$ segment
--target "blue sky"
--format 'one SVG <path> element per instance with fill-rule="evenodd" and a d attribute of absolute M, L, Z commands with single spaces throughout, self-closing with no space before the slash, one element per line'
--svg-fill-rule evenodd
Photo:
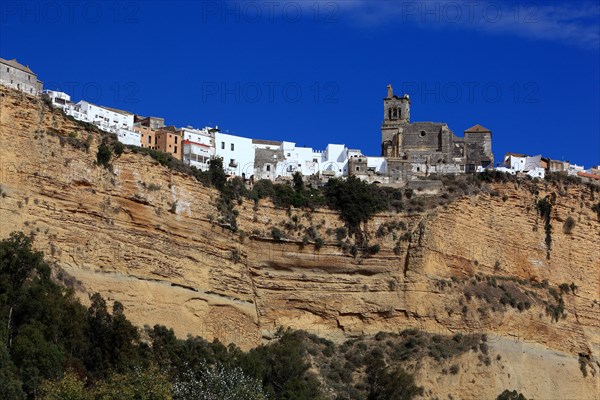
<path fill-rule="evenodd" d="M 387 83 L 393 84 L 396 94 L 410 93 L 412 121 L 445 121 L 457 135 L 478 122 L 493 131 L 493 149 L 498 161 L 506 151 L 540 154 L 589 166 L 600 163 L 600 4 L 596 1 L 555 2 L 551 1 L 379 1 L 356 0 L 159 2 L 155 1 L 26 2 L 5 0 L 0 5 L 0 56 L 28 64 L 48 88 L 60 88 L 75 97 L 145 115 L 164 116 L 167 124 L 182 126 L 218 125 L 223 131 L 256 138 L 287 140 L 321 149 L 328 143 L 344 143 L 369 155 L 380 154 L 380 129 Z"/>

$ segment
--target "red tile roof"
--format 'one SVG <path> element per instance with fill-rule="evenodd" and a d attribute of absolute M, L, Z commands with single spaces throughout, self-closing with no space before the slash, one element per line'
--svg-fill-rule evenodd
<path fill-rule="evenodd" d="M 477 124 L 466 130 L 465 129 L 465 134 L 466 132 L 479 133 L 490 133 L 492 132 L 488 129 L 482 126 L 482 125 Z"/>
<path fill-rule="evenodd" d="M 204 144 L 188 140 L 184 140 L 183 143 L 184 144 L 192 144 L 204 147 L 210 148 L 211 146 Z"/>
<path fill-rule="evenodd" d="M 600 176 L 599 175 L 583 172 L 579 171 L 581 172 L 578 172 L 578 176 L 592 179 L 599 180 L 600 180 Z"/>

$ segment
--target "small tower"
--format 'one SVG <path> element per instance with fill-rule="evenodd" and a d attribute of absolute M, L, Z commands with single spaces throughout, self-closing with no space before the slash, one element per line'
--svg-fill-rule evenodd
<path fill-rule="evenodd" d="M 392 86 L 391 84 L 387 86 L 387 96 L 384 100 L 384 119 L 381 127 L 382 141 L 382 156 L 390 155 L 386 148 L 389 148 L 392 144 L 394 140 L 394 136 L 401 131 L 406 126 L 410 124 L 410 100 L 408 95 L 406 94 L 401 97 L 394 95 Z"/>

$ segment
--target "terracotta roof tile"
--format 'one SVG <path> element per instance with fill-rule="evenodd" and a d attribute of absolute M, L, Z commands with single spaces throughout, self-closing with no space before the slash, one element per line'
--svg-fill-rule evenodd
<path fill-rule="evenodd" d="M 492 132 L 488 129 L 482 126 L 482 125 L 477 124 L 468 129 L 464 131 L 466 132 L 479 133 L 489 133 Z"/>

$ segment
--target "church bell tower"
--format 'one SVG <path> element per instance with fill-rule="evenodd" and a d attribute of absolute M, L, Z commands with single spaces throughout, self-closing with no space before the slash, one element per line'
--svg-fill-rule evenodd
<path fill-rule="evenodd" d="M 384 119 L 381 128 L 382 152 L 382 156 L 393 156 L 391 149 L 394 143 L 394 137 L 397 133 L 401 133 L 406 126 L 410 124 L 410 100 L 408 95 L 406 94 L 400 97 L 393 94 L 393 89 L 391 84 L 387 86 L 387 96 L 384 100 Z"/>

